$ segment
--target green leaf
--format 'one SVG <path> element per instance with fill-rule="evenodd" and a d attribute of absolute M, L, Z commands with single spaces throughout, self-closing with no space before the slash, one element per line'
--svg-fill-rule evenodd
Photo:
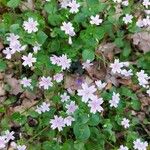
<path fill-rule="evenodd" d="M 95 57 L 94 51 L 90 50 L 84 50 L 82 53 L 83 62 L 84 61 L 88 60 L 92 61 L 96 58 Z"/>
<path fill-rule="evenodd" d="M 38 43 L 43 44 L 46 40 L 48 37 L 43 31 L 39 31 L 37 34 L 37 39 Z"/>
<path fill-rule="evenodd" d="M 1 59 L 0 60 L 0 72 L 2 72 L 6 70 L 7 66 L 6 62 Z"/>
<path fill-rule="evenodd" d="M 84 145 L 86 145 L 82 142 L 75 141 L 74 144 L 74 146 L 75 150 L 84 150 Z"/>
<path fill-rule="evenodd" d="M 87 140 L 90 136 L 90 130 L 88 126 L 89 125 L 83 124 L 85 125 L 82 125 L 78 123 L 76 123 L 73 128 L 74 133 L 76 137 L 76 139 L 81 140 Z"/>
<path fill-rule="evenodd" d="M 17 6 L 20 4 L 21 0 L 11 0 L 7 2 L 7 6 L 13 8 L 19 7 Z"/>
<path fill-rule="evenodd" d="M 44 5 L 44 9 L 47 13 L 51 14 L 55 14 L 57 10 L 57 2 L 55 0 L 51 0 L 51 2 L 50 3 L 46 3 L 45 7 Z"/>
<path fill-rule="evenodd" d="M 140 111 L 141 105 L 141 104 L 139 100 L 136 99 L 131 101 L 131 106 L 133 109 L 138 111 L 139 109 Z"/>
<path fill-rule="evenodd" d="M 92 114 L 88 123 L 89 125 L 93 126 L 97 126 L 100 122 L 100 118 L 99 114 Z"/>

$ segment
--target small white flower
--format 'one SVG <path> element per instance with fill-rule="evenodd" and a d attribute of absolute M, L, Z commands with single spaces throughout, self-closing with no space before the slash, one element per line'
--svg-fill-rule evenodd
<path fill-rule="evenodd" d="M 61 0 L 60 3 L 61 8 L 67 9 L 65 8 L 67 8 L 69 3 L 71 0 Z"/>
<path fill-rule="evenodd" d="M 15 53 L 11 50 L 11 49 L 7 47 L 7 48 L 3 50 L 3 53 L 6 55 L 6 59 L 11 59 L 12 55 L 13 54 Z"/>
<path fill-rule="evenodd" d="M 24 21 L 23 26 L 25 31 L 29 32 L 27 33 L 37 32 L 38 30 L 37 26 L 39 25 L 38 22 L 33 20 L 33 18 L 28 18 L 28 21 Z"/>
<path fill-rule="evenodd" d="M 117 95 L 114 91 L 113 94 L 112 99 L 108 102 L 110 103 L 110 107 L 114 107 L 117 108 L 120 100 L 120 94 L 118 92 Z"/>
<path fill-rule="evenodd" d="M 17 42 L 20 37 L 18 36 L 20 35 L 15 35 L 14 33 L 10 33 L 9 35 L 10 36 L 5 39 L 11 43 L 12 42 Z"/>
<path fill-rule="evenodd" d="M 65 127 L 64 119 L 60 116 L 59 118 L 56 114 L 54 117 L 55 118 L 50 120 L 51 128 L 54 129 L 58 128 L 58 131 L 62 131 L 63 127 Z"/>
<path fill-rule="evenodd" d="M 143 3 L 142 3 L 147 9 L 149 5 L 150 7 L 150 1 L 148 0 L 143 0 Z"/>
<path fill-rule="evenodd" d="M 135 150 L 146 150 L 148 145 L 148 143 L 147 142 L 143 142 L 139 139 L 137 139 L 133 142 L 134 146 L 133 146 Z"/>
<path fill-rule="evenodd" d="M 124 118 L 123 119 L 121 122 L 121 125 L 124 126 L 125 130 L 127 127 L 128 129 L 130 125 L 129 124 L 130 121 L 128 119 Z"/>
<path fill-rule="evenodd" d="M 51 77 L 43 77 L 45 76 L 41 77 L 39 84 L 40 89 L 42 87 L 47 90 L 50 89 L 48 88 L 53 86 L 52 79 Z"/>
<path fill-rule="evenodd" d="M 121 145 L 119 149 L 117 150 L 129 150 L 128 147 Z"/>
<path fill-rule="evenodd" d="M 23 65 L 26 66 L 32 67 L 34 65 L 32 64 L 36 62 L 36 58 L 32 56 L 34 55 L 31 53 L 29 53 L 28 56 L 23 55 L 22 59 L 24 60 Z"/>
<path fill-rule="evenodd" d="M 88 106 L 91 108 L 90 111 L 91 113 L 95 114 L 97 112 L 102 112 L 103 111 L 103 107 L 102 109 L 101 104 L 103 103 L 103 99 L 101 98 L 99 98 L 96 96 L 92 98 L 93 99 L 88 102 Z"/>
<path fill-rule="evenodd" d="M 49 106 L 50 108 L 50 104 L 45 102 L 44 102 L 39 106 L 37 106 L 37 108 L 38 109 L 34 110 L 40 114 L 50 110 Z"/>
<path fill-rule="evenodd" d="M 37 43 L 36 43 L 33 48 L 34 53 L 36 53 L 41 49 L 41 45 Z"/>
<path fill-rule="evenodd" d="M 67 110 L 66 113 L 69 114 L 73 114 L 76 110 L 77 108 L 78 110 L 78 106 L 74 104 L 76 103 L 73 101 L 71 101 L 70 104 L 68 104 L 65 106 Z"/>
<path fill-rule="evenodd" d="M 66 91 L 64 94 L 60 95 L 62 103 L 63 102 L 65 102 L 69 100 L 71 98 L 69 97 L 71 96 L 67 95 Z"/>
<path fill-rule="evenodd" d="M 78 91 L 78 95 L 81 96 L 82 96 L 82 101 L 86 103 L 89 102 L 87 101 L 95 97 L 94 93 L 96 92 L 96 89 L 94 85 L 90 86 L 89 87 L 87 83 L 83 83 L 82 85 L 82 89 L 79 89 Z"/>
<path fill-rule="evenodd" d="M 149 96 L 150 98 L 150 89 L 146 91 L 148 92 L 147 93 Z"/>
<path fill-rule="evenodd" d="M 66 23 L 68 22 L 63 22 L 61 28 L 61 30 L 65 32 L 66 35 L 73 36 L 75 35 L 74 28 L 71 22 Z"/>
<path fill-rule="evenodd" d="M 121 73 L 121 70 L 124 65 L 122 64 L 124 63 L 119 62 L 119 59 L 115 59 L 114 63 L 112 63 L 110 64 L 110 68 L 112 68 L 111 72 L 112 70 L 112 73 L 116 74 L 114 73 Z"/>
<path fill-rule="evenodd" d="M 24 145 L 18 145 L 17 148 L 17 150 L 26 150 L 26 146 Z"/>
<path fill-rule="evenodd" d="M 97 80 L 99 81 L 95 81 L 95 83 L 99 90 L 101 90 L 106 87 L 107 83 L 103 82 L 103 84 L 101 80 Z"/>
<path fill-rule="evenodd" d="M 81 68 L 86 69 L 90 68 L 91 65 L 92 67 L 93 63 L 92 64 L 90 60 L 86 60 L 86 62 L 82 63 L 82 65 L 83 67 Z"/>
<path fill-rule="evenodd" d="M 13 140 L 15 139 L 14 135 L 14 131 L 11 131 L 11 133 L 8 129 L 6 132 L 5 130 L 5 134 L 6 142 L 10 142 L 8 141 Z"/>
<path fill-rule="evenodd" d="M 130 5 L 129 4 L 128 0 L 126 0 L 122 2 L 122 5 L 126 6 Z"/>
<path fill-rule="evenodd" d="M 50 56 L 50 61 L 51 61 L 53 65 L 59 65 L 60 64 L 60 60 L 58 56 L 54 55 L 51 57 Z"/>
<path fill-rule="evenodd" d="M 98 15 L 94 16 L 96 17 L 92 16 L 90 17 L 91 21 L 89 22 L 93 25 L 94 24 L 98 26 L 99 25 L 101 24 L 103 20 L 99 18 L 101 17 Z"/>
<path fill-rule="evenodd" d="M 25 87 L 30 87 L 31 85 L 31 81 L 32 83 L 31 79 L 27 79 L 25 76 L 21 81 L 20 83 L 24 86 L 23 87 L 27 88 Z"/>
<path fill-rule="evenodd" d="M 71 59 L 70 59 L 66 57 L 68 56 L 63 54 L 59 59 L 60 63 L 59 61 L 59 66 L 61 66 L 62 70 L 65 70 L 70 68 L 71 64 Z"/>
<path fill-rule="evenodd" d="M 65 122 L 66 126 L 71 126 L 73 121 L 75 121 L 75 119 L 71 116 L 66 117 L 64 120 L 64 124 Z"/>
<path fill-rule="evenodd" d="M 133 75 L 131 68 L 130 70 L 122 69 L 121 72 L 121 74 L 125 76 L 125 77 L 129 77 Z"/>
<path fill-rule="evenodd" d="M 138 19 L 138 21 L 136 23 L 137 26 L 141 28 L 142 27 L 144 26 L 143 21 L 142 19 Z"/>
<path fill-rule="evenodd" d="M 68 3 L 68 7 L 70 7 L 70 8 L 69 12 L 72 13 L 77 13 L 79 10 L 80 4 L 75 1 L 77 0 L 72 0 L 72 1 Z"/>
<path fill-rule="evenodd" d="M 116 3 L 121 3 L 123 1 L 121 0 L 112 0 Z"/>
<path fill-rule="evenodd" d="M 53 78 L 57 83 L 60 83 L 63 79 L 63 74 L 62 73 L 58 73 L 54 75 Z"/>
<path fill-rule="evenodd" d="M 124 20 L 125 24 L 132 23 L 133 16 L 128 14 L 126 14 L 124 18 L 123 16 L 123 22 Z"/>
<path fill-rule="evenodd" d="M 9 46 L 10 46 L 11 51 L 13 51 L 13 53 L 18 52 L 24 51 L 25 50 L 27 46 L 25 44 L 23 47 L 19 41 L 17 42 L 11 42 Z"/>
<path fill-rule="evenodd" d="M 5 136 L 0 136 L 0 149 L 6 148 L 5 147 L 6 145 L 5 144 L 7 143 L 5 139 Z"/>

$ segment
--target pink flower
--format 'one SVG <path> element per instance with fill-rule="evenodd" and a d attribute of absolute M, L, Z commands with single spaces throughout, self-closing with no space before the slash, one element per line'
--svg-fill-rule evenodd
<path fill-rule="evenodd" d="M 50 110 L 49 106 L 50 108 L 50 104 L 45 102 L 44 102 L 39 106 L 37 106 L 36 112 L 38 112 L 40 114 Z"/>
<path fill-rule="evenodd" d="M 28 21 L 24 21 L 23 26 L 25 31 L 29 32 L 27 33 L 37 32 L 38 30 L 37 25 L 38 27 L 38 22 L 33 20 L 33 18 L 28 18 Z"/>
<path fill-rule="evenodd" d="M 6 144 L 5 146 L 6 143 L 5 136 L 0 136 L 0 149 L 1 149 L 5 148 Z"/>
<path fill-rule="evenodd" d="M 76 103 L 73 101 L 71 101 L 69 105 L 68 103 L 66 106 L 67 112 L 65 113 L 69 114 L 73 114 L 76 110 L 77 108 L 78 110 L 78 106 L 74 104 Z"/>
<path fill-rule="evenodd" d="M 25 76 L 21 81 L 21 83 L 23 86 L 24 87 L 30 87 L 31 85 L 31 81 L 32 83 L 31 79 L 27 79 Z"/>
<path fill-rule="evenodd" d="M 66 23 L 68 22 L 63 22 L 62 27 L 61 25 L 61 30 L 66 32 L 65 33 L 65 34 L 70 36 L 74 36 L 75 35 L 74 28 L 71 22 Z"/>
<path fill-rule="evenodd" d="M 67 95 L 66 91 L 64 94 L 60 95 L 62 103 L 63 102 L 65 102 L 69 100 L 71 98 L 69 97 L 71 96 Z"/>
<path fill-rule="evenodd" d="M 75 119 L 71 116 L 66 117 L 64 120 L 64 124 L 65 122 L 66 126 L 71 126 L 73 121 L 75 121 Z"/>
<path fill-rule="evenodd" d="M 121 68 L 123 67 L 123 63 L 119 62 L 119 59 L 115 59 L 114 63 L 110 64 L 110 68 L 112 68 L 111 72 L 112 70 L 112 73 L 116 74 L 114 73 L 121 73 Z"/>
<path fill-rule="evenodd" d="M 14 55 L 14 53 L 8 46 L 7 48 L 3 50 L 3 52 L 6 56 L 6 59 L 11 59 L 13 53 Z"/>
<path fill-rule="evenodd" d="M 32 56 L 34 55 L 31 53 L 29 53 L 28 56 L 23 55 L 22 59 L 24 60 L 23 65 L 26 66 L 32 67 L 34 65 L 32 64 L 36 62 L 36 58 Z"/>
<path fill-rule="evenodd" d="M 93 99 L 88 102 L 88 106 L 91 108 L 90 111 L 90 112 L 94 114 L 98 111 L 98 112 L 102 112 L 103 111 L 103 107 L 102 109 L 101 104 L 103 103 L 103 99 L 101 98 L 99 98 L 96 96 L 92 98 Z"/>
<path fill-rule="evenodd" d="M 24 145 L 18 145 L 17 148 L 17 150 L 26 150 L 26 146 Z"/>
<path fill-rule="evenodd" d="M 58 73 L 54 75 L 53 79 L 58 83 L 60 83 L 63 79 L 63 74 L 62 73 Z"/>
<path fill-rule="evenodd" d="M 54 129 L 58 128 L 59 132 L 60 131 L 64 128 L 62 127 L 65 127 L 64 119 L 62 117 L 58 117 L 56 114 L 54 117 L 55 118 L 50 120 L 51 128 Z"/>
<path fill-rule="evenodd" d="M 128 119 L 124 118 L 123 119 L 121 122 L 121 125 L 124 126 L 125 130 L 127 127 L 128 129 L 130 125 L 129 124 L 130 121 Z"/>
<path fill-rule="evenodd" d="M 14 33 L 10 33 L 9 35 L 10 36 L 6 38 L 7 41 L 12 42 L 17 42 L 20 37 L 18 36 L 20 35 L 15 35 Z"/>
<path fill-rule="evenodd" d="M 59 57 L 55 55 L 54 54 L 51 58 L 50 56 L 50 62 L 51 60 L 52 64 L 57 65 L 59 65 L 60 61 Z"/>
<path fill-rule="evenodd" d="M 39 83 L 39 87 L 42 87 L 47 90 L 50 89 L 48 88 L 53 86 L 52 79 L 51 77 L 43 77 L 45 76 L 41 77 L 41 79 Z"/>
<path fill-rule="evenodd" d="M 123 22 L 124 20 L 125 24 L 132 23 L 133 16 L 128 14 L 126 14 L 124 18 L 123 16 Z"/>
<path fill-rule="evenodd" d="M 14 132 L 12 130 L 11 133 L 8 129 L 6 132 L 5 130 L 5 137 L 7 142 L 11 141 L 9 140 L 14 140 L 15 139 L 14 134 Z"/>
<path fill-rule="evenodd" d="M 90 66 L 94 65 L 90 62 L 90 60 L 85 61 L 87 62 L 82 63 L 83 68 L 82 66 L 83 69 L 87 69 L 91 67 Z"/>
<path fill-rule="evenodd" d="M 66 57 L 68 56 L 63 54 L 60 58 L 60 64 L 59 65 L 61 66 L 62 70 L 69 69 L 71 65 L 71 59 L 69 59 Z"/>
<path fill-rule="evenodd" d="M 97 15 L 95 17 L 93 16 L 90 17 L 91 19 L 90 23 L 93 25 L 93 24 L 97 25 L 97 26 L 101 24 L 103 20 L 99 18 L 101 16 Z"/>
<path fill-rule="evenodd" d="M 70 7 L 70 11 L 68 12 L 73 13 L 77 13 L 79 10 L 80 4 L 75 1 L 77 0 L 72 0 L 72 1 L 68 3 L 68 7 Z"/>
<path fill-rule="evenodd" d="M 120 100 L 120 94 L 118 92 L 117 95 L 114 91 L 113 94 L 112 99 L 108 102 L 110 103 L 110 107 L 114 107 L 117 108 Z"/>
<path fill-rule="evenodd" d="M 121 145 L 119 149 L 117 150 L 128 150 L 128 147 Z"/>
<path fill-rule="evenodd" d="M 147 142 L 143 142 L 139 139 L 138 139 L 133 142 L 134 146 L 133 146 L 135 150 L 146 150 L 148 146 L 148 143 Z"/>
<path fill-rule="evenodd" d="M 103 84 L 101 80 L 97 80 L 99 81 L 95 81 L 95 83 L 99 90 L 101 90 L 106 87 L 107 83 L 103 82 Z"/>
<path fill-rule="evenodd" d="M 88 100 L 93 98 L 94 96 L 95 91 L 96 93 L 96 89 L 94 85 L 90 86 L 89 87 L 87 83 L 83 83 L 82 85 L 82 89 L 79 89 L 78 91 L 78 95 L 81 96 L 82 96 L 82 101 L 86 103 L 87 101 L 88 103 Z"/>

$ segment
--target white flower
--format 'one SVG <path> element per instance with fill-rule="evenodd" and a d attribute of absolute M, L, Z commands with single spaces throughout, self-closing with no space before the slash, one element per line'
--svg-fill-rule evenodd
<path fill-rule="evenodd" d="M 74 104 L 76 103 L 73 101 L 71 101 L 70 104 L 68 104 L 65 106 L 67 110 L 66 113 L 69 114 L 73 114 L 76 110 L 77 108 L 78 110 L 78 106 Z"/>
<path fill-rule="evenodd" d="M 98 15 L 94 16 L 96 17 L 92 16 L 90 17 L 91 21 L 90 22 L 93 26 L 93 24 L 97 25 L 100 25 L 101 24 L 103 20 L 99 18 L 101 17 Z"/>
<path fill-rule="evenodd" d="M 146 150 L 148 145 L 148 143 L 147 142 L 143 142 L 139 139 L 138 139 L 132 143 L 135 145 L 133 146 L 135 150 Z"/>
<path fill-rule="evenodd" d="M 8 129 L 6 132 L 5 130 L 5 134 L 6 142 L 10 142 L 8 141 L 13 140 L 15 139 L 14 134 L 14 132 L 12 130 L 11 133 Z"/>
<path fill-rule="evenodd" d="M 143 3 L 142 3 L 147 9 L 149 5 L 150 7 L 150 1 L 148 0 L 143 0 Z"/>
<path fill-rule="evenodd" d="M 37 32 L 38 30 L 37 26 L 39 25 L 38 22 L 33 20 L 33 18 L 28 18 L 28 21 L 24 21 L 23 26 L 25 31 L 29 32 L 27 33 Z"/>
<path fill-rule="evenodd" d="M 26 150 L 26 146 L 24 145 L 18 145 L 17 148 L 17 150 Z"/>
<path fill-rule="evenodd" d="M 25 76 L 21 81 L 20 83 L 24 86 L 22 87 L 30 87 L 31 85 L 31 81 L 32 83 L 31 79 L 27 79 Z"/>
<path fill-rule="evenodd" d="M 77 13 L 79 10 L 80 4 L 75 1 L 77 0 L 72 0 L 72 1 L 68 3 L 68 7 L 70 7 L 70 8 L 69 12 L 72 13 Z"/>
<path fill-rule="evenodd" d="M 120 94 L 118 92 L 117 95 L 114 91 L 113 94 L 112 99 L 108 102 L 110 103 L 110 107 L 114 107 L 117 108 L 120 100 Z"/>
<path fill-rule="evenodd" d="M 59 132 L 60 131 L 64 128 L 62 127 L 65 127 L 64 119 L 60 116 L 59 118 L 56 114 L 54 117 L 55 118 L 50 120 L 51 128 L 54 129 L 58 128 Z"/>
<path fill-rule="evenodd" d="M 126 0 L 122 2 L 122 5 L 126 6 L 130 5 L 129 4 L 128 0 Z"/>
<path fill-rule="evenodd" d="M 5 148 L 6 144 L 5 146 L 6 143 L 5 136 L 0 136 L 0 149 L 1 149 Z"/>
<path fill-rule="evenodd" d="M 112 0 L 116 3 L 121 3 L 123 1 L 121 0 Z"/>
<path fill-rule="evenodd" d="M 71 45 L 72 44 L 72 40 L 71 36 L 69 36 L 68 43 L 69 44 Z"/>
<path fill-rule="evenodd" d="M 94 98 L 94 94 L 96 91 L 96 89 L 94 85 L 90 86 L 89 87 L 87 83 L 83 83 L 82 85 L 82 89 L 79 89 L 78 91 L 78 95 L 81 96 L 82 96 L 82 101 L 86 103 L 87 102 L 89 101 L 87 100 Z"/>
<path fill-rule="evenodd" d="M 53 63 L 51 64 L 58 65 L 60 64 L 60 60 L 58 56 L 54 55 L 51 57 L 50 56 L 50 61 Z"/>
<path fill-rule="evenodd" d="M 47 90 L 50 89 L 48 88 L 53 86 L 52 79 L 51 77 L 43 77 L 45 76 L 41 77 L 39 84 L 40 89 L 42 87 Z"/>
<path fill-rule="evenodd" d="M 34 55 L 31 53 L 29 53 L 28 56 L 23 55 L 22 59 L 24 60 L 23 65 L 26 66 L 32 67 L 34 65 L 32 64 L 36 62 L 36 58 L 32 56 Z"/>
<path fill-rule="evenodd" d="M 129 77 L 133 75 L 131 68 L 130 70 L 123 69 L 122 71 L 121 69 L 121 74 L 125 76 L 125 77 Z"/>
<path fill-rule="evenodd" d="M 66 126 L 71 126 L 72 122 L 76 120 L 71 116 L 69 116 L 64 119 L 64 124 L 65 122 Z"/>
<path fill-rule="evenodd" d="M 139 85 L 145 87 L 143 88 L 147 88 L 147 85 L 150 83 L 148 81 L 150 78 L 144 71 L 145 70 L 141 70 L 141 71 L 136 73 L 137 77 L 138 77 Z"/>
<path fill-rule="evenodd" d="M 22 46 L 20 42 L 20 41 L 16 42 L 11 42 L 9 46 L 12 52 L 13 50 L 13 53 L 18 52 L 24 51 L 25 50 L 27 46 L 26 45 Z"/>
<path fill-rule="evenodd" d="M 63 22 L 61 28 L 61 30 L 65 32 L 66 35 L 73 36 L 75 35 L 74 28 L 71 22 L 65 23 L 67 22 Z"/>
<path fill-rule="evenodd" d="M 119 62 L 119 59 L 115 59 L 114 63 L 112 63 L 110 64 L 110 68 L 112 68 L 111 72 L 112 70 L 112 73 L 116 74 L 114 73 L 121 73 L 121 70 L 124 65 L 122 64 L 124 63 Z"/>
<path fill-rule="evenodd" d="M 8 46 L 7 48 L 3 50 L 3 52 L 6 56 L 6 59 L 11 59 L 13 53 L 14 55 L 14 53 Z"/>
<path fill-rule="evenodd" d="M 67 58 L 67 57 L 66 53 L 65 55 L 63 54 L 59 59 L 60 63 L 59 61 L 59 66 L 61 66 L 62 70 L 69 69 L 71 65 L 71 59 Z"/>
<path fill-rule="evenodd" d="M 69 97 L 71 96 L 67 95 L 66 91 L 64 94 L 60 95 L 62 103 L 63 102 L 65 102 L 69 100 L 71 98 Z"/>
<path fill-rule="evenodd" d="M 144 20 L 139 19 L 136 23 L 137 26 L 141 28 L 142 27 L 144 26 L 143 21 Z"/>
<path fill-rule="evenodd" d="M 60 5 L 62 6 L 60 7 L 66 9 L 67 8 L 69 3 L 71 0 L 61 0 Z"/>
<path fill-rule="evenodd" d="M 91 113 L 95 114 L 97 112 L 102 112 L 103 111 L 103 107 L 102 109 L 101 104 L 103 103 L 103 99 L 101 98 L 99 98 L 96 96 L 92 98 L 93 99 L 88 102 L 88 106 L 91 108 L 90 111 Z"/>
<path fill-rule="evenodd" d="M 7 41 L 12 42 L 17 42 L 20 37 L 18 36 L 20 35 L 16 35 L 13 33 L 9 33 L 9 37 L 6 38 Z"/>
<path fill-rule="evenodd" d="M 128 129 L 130 125 L 129 124 L 130 121 L 128 119 L 124 118 L 123 119 L 121 122 L 121 125 L 124 126 L 125 130 L 127 127 Z"/>
<path fill-rule="evenodd" d="M 143 26 L 146 26 L 144 27 L 149 26 L 150 26 L 150 17 L 148 15 L 145 19 L 144 17 L 142 21 L 143 22 Z"/>
<path fill-rule="evenodd" d="M 33 48 L 34 53 L 36 53 L 41 49 L 41 45 L 37 43 L 36 43 Z"/>
<path fill-rule="evenodd" d="M 43 112 L 43 113 L 50 110 L 49 106 L 50 108 L 50 104 L 45 102 L 44 102 L 39 106 L 37 106 L 37 108 L 38 109 L 34 110 L 40 114 Z"/>
<path fill-rule="evenodd" d="M 99 90 L 103 90 L 101 89 L 106 88 L 104 87 L 108 84 L 104 82 L 102 84 L 102 81 L 100 80 L 96 81 L 95 82 L 95 83 Z"/>
<path fill-rule="evenodd" d="M 82 68 L 84 69 L 87 69 L 91 66 L 93 65 L 90 60 L 86 60 L 86 62 L 82 63 L 82 67 L 83 66 Z"/>
<path fill-rule="evenodd" d="M 123 22 L 124 20 L 125 24 L 132 23 L 133 16 L 128 14 L 126 14 L 124 18 L 123 16 Z"/>
<path fill-rule="evenodd" d="M 148 92 L 147 93 L 149 96 L 150 98 L 150 89 L 146 91 Z"/>
<path fill-rule="evenodd" d="M 58 73 L 54 75 L 53 78 L 57 83 L 60 83 L 63 79 L 63 74 L 62 73 Z"/>
<path fill-rule="evenodd" d="M 121 145 L 119 149 L 117 150 L 129 150 L 128 147 Z"/>

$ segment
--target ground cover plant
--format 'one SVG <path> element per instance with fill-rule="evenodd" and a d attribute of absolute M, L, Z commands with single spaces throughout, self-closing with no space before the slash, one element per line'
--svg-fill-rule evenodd
<path fill-rule="evenodd" d="M 150 137 L 150 75 L 150 35 L 149 31 L 150 27 L 150 0 L 47 0 L 1 0 L 0 3 L 0 150 L 146 150 L 150 149 L 149 145 Z"/>

